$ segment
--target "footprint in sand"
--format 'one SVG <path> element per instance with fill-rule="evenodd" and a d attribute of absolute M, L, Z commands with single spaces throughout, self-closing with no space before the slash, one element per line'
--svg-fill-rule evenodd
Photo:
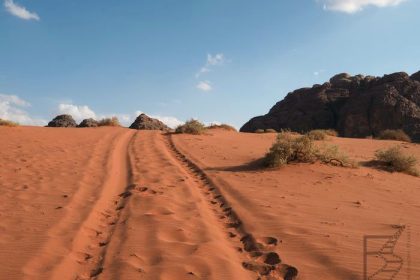
<path fill-rule="evenodd" d="M 263 243 L 265 245 L 271 245 L 276 246 L 278 243 L 278 239 L 273 237 L 263 237 L 258 239 L 258 242 Z"/>

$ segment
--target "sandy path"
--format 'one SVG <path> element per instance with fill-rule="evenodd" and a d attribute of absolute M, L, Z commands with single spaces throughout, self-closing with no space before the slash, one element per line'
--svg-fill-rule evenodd
<path fill-rule="evenodd" d="M 127 146 L 134 132 L 120 129 L 118 134 L 106 134 L 96 145 L 89 160 L 83 170 L 83 176 L 79 182 L 79 186 L 65 206 L 65 213 L 58 222 L 48 230 L 48 238 L 39 252 L 31 258 L 24 268 L 26 279 L 68 279 L 87 278 L 100 272 L 105 246 L 112 234 L 113 226 L 111 222 L 118 219 L 119 195 L 128 185 L 129 177 Z M 92 181 L 94 174 L 99 173 L 104 176 Z"/>
<path fill-rule="evenodd" d="M 242 255 L 234 246 L 241 247 L 240 242 L 231 240 L 228 235 L 228 231 L 224 225 L 217 217 L 214 209 L 210 206 L 207 198 L 202 194 L 204 187 L 200 179 L 178 161 L 169 149 L 165 137 L 158 132 L 143 132 L 138 132 L 130 149 L 134 184 L 127 204 L 123 211 L 121 220 L 109 245 L 108 253 L 105 260 L 104 270 L 98 279 L 255 279 L 255 274 L 242 268 Z"/>
<path fill-rule="evenodd" d="M 2 127 L 0 131 L 0 187 L 1 194 L 0 199 L 0 279 L 21 279 L 25 277 L 33 279 L 38 277 L 34 273 L 44 274 L 51 270 L 51 266 L 39 267 L 35 266 L 37 262 L 44 263 L 46 258 L 53 259 L 53 264 L 68 252 L 68 245 L 71 241 L 74 231 L 78 229 L 80 223 L 90 210 L 104 179 L 103 169 L 108 161 L 107 156 L 113 142 L 126 130 L 105 128 L 97 129 L 55 129 L 36 127 L 28 127 L 6 128 Z M 69 216 L 69 212 L 73 213 L 70 219 L 64 224 L 59 221 Z M 44 249 L 47 242 L 55 246 L 48 250 Z"/>

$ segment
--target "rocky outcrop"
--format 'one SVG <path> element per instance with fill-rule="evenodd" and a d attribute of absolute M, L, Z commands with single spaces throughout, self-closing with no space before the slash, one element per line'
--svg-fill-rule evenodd
<path fill-rule="evenodd" d="M 95 120 L 91 118 L 87 119 L 85 119 L 77 126 L 81 128 L 90 127 L 98 127 L 98 121 Z"/>
<path fill-rule="evenodd" d="M 51 121 L 49 122 L 47 126 L 50 127 L 76 127 L 77 125 L 75 121 L 71 115 L 60 115 L 56 117 Z"/>
<path fill-rule="evenodd" d="M 150 117 L 144 114 L 140 114 L 136 119 L 131 125 L 130 127 L 131 129 L 144 130 L 157 130 L 168 131 L 171 129 L 162 122 L 156 119 Z"/>
<path fill-rule="evenodd" d="M 310 88 L 302 88 L 288 94 L 285 99 L 277 103 L 266 115 L 253 118 L 239 130 L 243 132 L 253 132 L 258 129 L 289 129 L 300 132 L 304 132 L 314 129 L 336 129 L 342 137 L 357 137 L 376 136 L 385 129 L 403 129 L 414 141 L 420 141 L 420 71 L 410 76 L 402 71 L 381 77 L 365 76 L 360 75 L 352 76 L 346 73 L 338 74 L 322 85 L 315 85 Z"/>

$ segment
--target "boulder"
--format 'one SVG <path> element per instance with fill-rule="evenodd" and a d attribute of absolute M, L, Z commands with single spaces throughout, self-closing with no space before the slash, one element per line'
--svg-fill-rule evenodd
<path fill-rule="evenodd" d="M 342 137 L 357 137 L 376 136 L 382 131 L 388 129 L 403 129 L 415 142 L 420 142 L 420 71 L 410 76 L 402 71 L 381 78 L 361 75 L 353 76 L 344 73 L 332 77 L 329 82 L 309 88 L 298 89 L 290 93 L 281 101 L 274 105 L 266 115 L 253 118 L 239 130 L 243 132 L 253 132 L 258 129 L 266 129 L 271 128 L 276 130 L 287 129 L 300 132 L 306 132 L 313 129 L 336 129 Z"/>
<path fill-rule="evenodd" d="M 65 115 L 60 115 L 56 117 L 51 121 L 49 122 L 47 126 L 50 127 L 76 127 L 77 125 L 75 121 L 71 115 L 67 115 L 63 114 Z"/>
<path fill-rule="evenodd" d="M 82 128 L 87 127 L 98 127 L 98 121 L 95 120 L 91 118 L 87 119 L 85 119 L 77 126 Z"/>
<path fill-rule="evenodd" d="M 145 114 L 140 114 L 136 119 L 130 126 L 131 129 L 144 130 L 157 130 L 168 131 L 171 129 L 167 126 L 162 122 L 157 119 L 152 118 L 148 116 Z"/>

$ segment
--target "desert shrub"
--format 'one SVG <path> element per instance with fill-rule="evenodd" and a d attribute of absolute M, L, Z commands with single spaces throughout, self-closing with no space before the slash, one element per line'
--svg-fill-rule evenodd
<path fill-rule="evenodd" d="M 218 125 L 216 124 L 212 124 L 210 125 L 205 128 L 210 129 L 224 129 L 230 131 L 238 131 L 233 126 L 226 124 L 222 124 Z"/>
<path fill-rule="evenodd" d="M 333 165 L 337 166 L 350 167 L 356 167 L 357 165 L 354 161 L 349 159 L 349 158 L 346 154 L 339 150 L 339 147 L 335 145 L 327 145 L 329 146 L 324 146 L 317 151 L 317 159 L 324 163 Z"/>
<path fill-rule="evenodd" d="M 313 140 L 325 140 L 327 136 L 338 136 L 338 134 L 335 130 L 329 129 L 318 129 L 314 130 L 307 132 L 308 137 L 309 137 Z"/>
<path fill-rule="evenodd" d="M 18 123 L 7 120 L 0 119 L 0 126 L 4 126 L 13 127 L 20 125 Z"/>
<path fill-rule="evenodd" d="M 121 125 L 117 117 L 114 117 L 110 118 L 105 118 L 99 121 L 98 122 L 98 126 L 112 126 L 117 127 L 121 126 Z"/>
<path fill-rule="evenodd" d="M 395 140 L 407 142 L 411 142 L 411 138 L 402 130 L 401 129 L 395 130 L 388 129 L 383 131 L 378 135 L 378 137 L 376 138 L 383 140 Z"/>
<path fill-rule="evenodd" d="M 257 129 L 253 132 L 256 133 L 264 133 L 265 132 L 264 129 Z"/>
<path fill-rule="evenodd" d="M 419 176 L 419 172 L 416 168 L 417 160 L 415 157 L 404 154 L 398 146 L 395 146 L 384 150 L 380 150 L 376 151 L 375 156 L 381 165 L 382 164 L 385 169 L 391 172 L 401 172 L 415 176 Z"/>
<path fill-rule="evenodd" d="M 265 133 L 276 133 L 278 132 L 274 129 L 265 129 Z"/>
<path fill-rule="evenodd" d="M 338 136 L 338 132 L 336 130 L 332 129 L 325 129 L 324 131 L 326 135 L 331 136 L 337 137 Z"/>
<path fill-rule="evenodd" d="M 193 119 L 189 119 L 185 124 L 181 125 L 178 126 L 175 131 L 176 133 L 180 133 L 195 134 L 195 135 L 204 133 L 206 129 L 206 128 L 203 123 L 200 122 L 200 121 Z"/>
<path fill-rule="evenodd" d="M 311 139 L 314 140 L 325 140 L 327 135 L 326 134 L 324 131 L 325 130 L 312 130 L 305 134 Z"/>
<path fill-rule="evenodd" d="M 265 156 L 263 160 L 263 164 L 267 167 L 276 167 L 287 164 L 291 162 L 313 162 L 316 158 L 316 150 L 311 139 L 307 136 L 294 137 L 287 133 L 279 133 L 277 137 L 276 141 L 272 146 L 269 151 Z"/>

